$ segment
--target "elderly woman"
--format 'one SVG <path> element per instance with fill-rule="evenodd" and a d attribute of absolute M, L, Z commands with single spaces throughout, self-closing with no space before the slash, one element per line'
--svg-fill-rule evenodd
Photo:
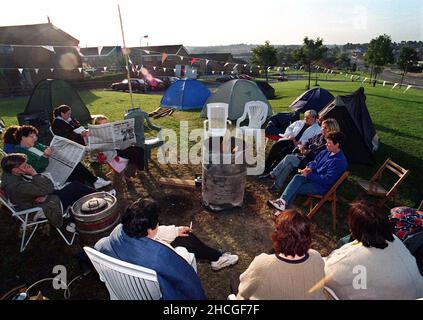
<path fill-rule="evenodd" d="M 346 244 L 333 252 L 325 259 L 325 270 L 326 276 L 325 285 L 331 288 L 340 299 L 379 299 L 395 299 L 415 299 L 423 297 L 423 278 L 419 272 L 415 259 L 401 241 L 395 236 L 387 214 L 370 202 L 360 201 L 352 204 L 348 214 L 348 224 L 354 241 Z"/>
<path fill-rule="evenodd" d="M 52 154 L 53 150 L 49 147 L 39 143 L 37 143 L 37 139 L 38 130 L 34 127 L 29 125 L 25 125 L 20 127 L 16 135 L 16 140 L 19 144 L 16 148 L 16 152 L 27 155 L 29 165 L 30 165 L 39 173 L 43 172 L 49 164 L 49 158 Z M 91 172 L 80 163 L 77 165 L 67 180 L 68 182 L 77 181 L 84 183 L 87 181 L 93 185 L 95 189 L 99 189 L 111 184 L 111 181 L 107 181 L 99 177 L 94 176 Z"/>
<path fill-rule="evenodd" d="M 340 131 L 339 125 L 335 119 L 327 119 L 322 122 L 321 129 L 321 134 L 315 136 L 307 141 L 304 145 L 300 146 L 298 154 L 291 154 L 286 156 L 268 175 L 261 177 L 261 179 L 274 179 L 275 181 L 271 188 L 269 190 L 272 192 L 276 192 L 281 189 L 289 174 L 294 170 L 298 168 L 303 169 L 309 162 L 314 160 L 317 155 L 326 148 L 326 139 L 329 133 Z"/>
<path fill-rule="evenodd" d="M 62 105 L 54 109 L 53 114 L 54 118 L 52 124 L 52 130 L 55 135 L 61 136 L 78 143 L 84 145 L 86 145 L 85 137 L 86 139 L 88 137 L 89 131 L 84 129 L 80 124 L 78 120 L 72 118 L 71 108 L 66 105 Z"/>
<path fill-rule="evenodd" d="M 322 285 L 318 285 L 324 277 L 324 261 L 318 252 L 310 248 L 311 242 L 311 223 L 307 217 L 301 213 L 295 210 L 286 210 L 279 215 L 276 219 L 274 229 L 271 237 L 275 254 L 267 254 L 263 253 L 256 257 L 245 272 L 239 278 L 240 282 L 237 295 L 237 299 L 256 299 L 279 300 L 286 299 L 290 300 L 294 299 L 299 300 L 316 300 L 325 299 Z"/>

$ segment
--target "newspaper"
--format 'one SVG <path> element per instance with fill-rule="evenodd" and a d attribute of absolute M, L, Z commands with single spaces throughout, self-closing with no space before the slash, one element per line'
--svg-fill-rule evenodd
<path fill-rule="evenodd" d="M 49 164 L 45 170 L 45 175 L 51 179 L 57 189 L 64 185 L 66 181 L 76 166 L 81 160 L 83 157 L 85 152 L 85 148 L 84 146 L 60 136 L 55 135 L 51 141 L 50 146 L 52 150 L 52 154 L 49 158 Z"/>
<path fill-rule="evenodd" d="M 110 123 L 99 125 L 89 125 L 88 127 L 90 134 L 88 137 L 88 146 L 90 150 L 106 150 L 125 149 L 132 145 L 136 143 L 136 138 L 134 128 L 134 119 L 128 119 L 126 120 L 118 121 Z"/>

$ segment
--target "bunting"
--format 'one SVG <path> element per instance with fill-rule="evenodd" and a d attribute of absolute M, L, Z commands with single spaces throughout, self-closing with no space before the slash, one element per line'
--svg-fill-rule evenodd
<path fill-rule="evenodd" d="M 163 64 L 165 60 L 166 60 L 168 56 L 167 53 L 163 52 L 162 55 L 162 59 L 161 60 L 162 64 Z"/>

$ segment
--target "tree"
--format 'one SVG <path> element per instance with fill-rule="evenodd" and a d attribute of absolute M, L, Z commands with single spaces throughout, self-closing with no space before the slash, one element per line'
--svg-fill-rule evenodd
<path fill-rule="evenodd" d="M 257 46 L 257 47 L 251 50 L 252 51 L 252 55 L 251 62 L 254 64 L 262 66 L 265 68 L 266 81 L 268 81 L 268 68 L 276 66 L 277 62 L 277 50 L 274 46 L 270 45 L 269 41 L 266 41 L 264 45 Z"/>
<path fill-rule="evenodd" d="M 401 49 L 399 58 L 397 63 L 399 67 L 403 72 L 401 79 L 400 85 L 400 89 L 402 86 L 404 77 L 409 69 L 411 67 L 417 63 L 419 59 L 418 52 L 413 48 L 409 46 L 403 46 Z"/>
<path fill-rule="evenodd" d="M 303 46 L 294 52 L 294 58 L 299 62 L 307 66 L 309 74 L 307 89 L 310 89 L 311 75 L 311 64 L 315 61 L 321 59 L 326 51 L 327 51 L 327 47 L 323 45 L 323 39 L 319 38 L 319 37 L 315 40 L 305 37 L 303 41 Z"/>
<path fill-rule="evenodd" d="M 369 44 L 368 49 L 365 56 L 365 60 L 367 64 L 371 67 L 371 70 L 374 76 L 374 80 L 376 80 L 377 76 L 383 69 L 383 67 L 389 63 L 393 63 L 394 61 L 392 42 L 390 36 L 385 34 L 371 40 Z"/>

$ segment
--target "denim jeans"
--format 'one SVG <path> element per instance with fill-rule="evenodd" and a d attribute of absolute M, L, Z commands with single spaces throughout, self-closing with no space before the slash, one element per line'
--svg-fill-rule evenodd
<path fill-rule="evenodd" d="M 275 186 L 280 189 L 283 185 L 285 181 L 288 176 L 294 169 L 298 167 L 300 161 L 297 155 L 289 154 L 291 155 L 287 155 L 271 172 L 271 174 L 275 179 Z"/>
<path fill-rule="evenodd" d="M 320 193 L 314 183 L 308 181 L 306 177 L 298 174 L 293 177 L 293 178 L 285 189 L 283 193 L 280 198 L 286 201 L 285 202 L 286 208 L 289 208 L 295 198 L 297 194 L 305 195 L 316 194 L 320 194 Z"/>

